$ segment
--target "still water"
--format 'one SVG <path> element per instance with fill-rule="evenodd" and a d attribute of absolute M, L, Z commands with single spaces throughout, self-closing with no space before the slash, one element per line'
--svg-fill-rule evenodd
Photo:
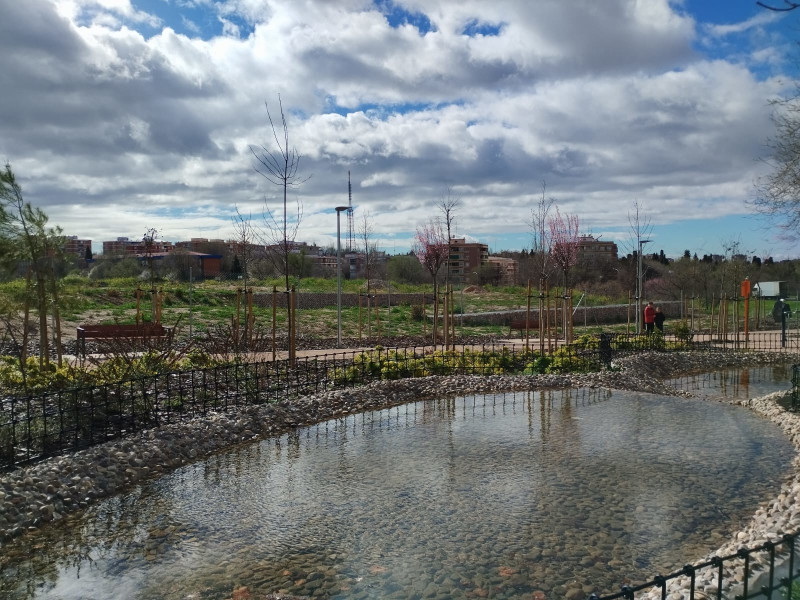
<path fill-rule="evenodd" d="M 9 545 L 0 559 L 0 598 L 197 599 L 243 597 L 255 598 L 272 591 L 326 598 L 528 598 L 537 590 L 549 597 L 615 591 L 627 576 L 637 582 L 680 566 L 717 547 L 747 519 L 761 500 L 774 497 L 794 455 L 792 447 L 775 426 L 742 409 L 713 402 L 616 391 L 582 389 L 528 392 L 427 401 L 332 421 L 211 457 L 94 506 L 84 514 Z"/>
<path fill-rule="evenodd" d="M 773 392 L 791 390 L 792 366 L 788 364 L 766 365 L 757 367 L 724 369 L 717 372 L 689 375 L 667 380 L 665 382 L 679 389 L 688 391 L 700 396 L 712 398 L 744 399 L 760 397 Z"/>

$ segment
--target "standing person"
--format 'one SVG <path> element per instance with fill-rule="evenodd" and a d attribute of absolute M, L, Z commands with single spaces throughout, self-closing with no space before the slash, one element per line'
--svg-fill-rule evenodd
<path fill-rule="evenodd" d="M 656 328 L 663 334 L 664 329 L 663 327 L 665 319 L 665 315 L 662 311 L 661 307 L 659 306 L 655 308 L 654 324 Z"/>
<path fill-rule="evenodd" d="M 652 300 L 645 306 L 643 318 L 644 316 L 645 333 L 649 334 L 654 331 L 655 311 Z"/>

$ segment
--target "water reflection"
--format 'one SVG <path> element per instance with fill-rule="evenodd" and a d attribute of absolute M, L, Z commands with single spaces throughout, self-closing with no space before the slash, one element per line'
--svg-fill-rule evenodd
<path fill-rule="evenodd" d="M 416 403 L 330 421 L 209 458 L 98 505 L 81 515 L 10 546 L 0 561 L 3 598 L 223 598 L 244 585 L 254 594 L 276 591 L 335 598 L 485 597 L 522 599 L 536 590 L 561 596 L 580 587 L 581 594 L 615 589 L 625 577 L 644 578 L 713 549 L 751 514 L 760 499 L 775 493 L 794 453 L 777 428 L 740 409 L 708 402 L 595 389 L 577 389 L 471 396 Z"/>
<path fill-rule="evenodd" d="M 720 397 L 734 399 L 744 399 L 760 397 L 772 393 L 791 389 L 792 366 L 788 363 L 755 367 L 726 369 L 717 372 L 689 375 L 667 380 L 667 383 L 677 388 L 708 397 Z"/>

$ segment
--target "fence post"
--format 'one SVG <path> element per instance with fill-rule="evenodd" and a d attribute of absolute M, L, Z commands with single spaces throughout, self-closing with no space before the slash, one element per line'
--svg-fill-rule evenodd
<path fill-rule="evenodd" d="M 272 360 L 275 364 L 277 359 L 276 350 L 276 318 L 277 310 L 276 312 L 277 296 L 277 287 L 273 285 L 272 312 Z"/>
<path fill-rule="evenodd" d="M 288 314 L 289 318 L 289 337 L 290 335 L 289 344 L 289 366 L 293 369 L 295 365 L 296 353 L 295 324 L 296 326 L 295 315 L 296 311 L 295 300 L 295 286 L 293 285 L 290 290 L 288 303 L 290 307 Z"/>
<path fill-rule="evenodd" d="M 525 350 L 529 349 L 529 327 L 530 319 L 531 297 L 531 286 L 530 279 L 527 280 L 526 301 L 525 331 Z"/>

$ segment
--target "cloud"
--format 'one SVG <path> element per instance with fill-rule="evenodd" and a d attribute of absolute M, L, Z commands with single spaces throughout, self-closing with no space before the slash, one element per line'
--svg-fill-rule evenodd
<path fill-rule="evenodd" d="M 777 13 L 768 11 L 763 11 L 742 22 L 721 25 L 719 24 L 710 24 L 705 27 L 706 31 L 712 36 L 721 37 L 738 34 L 773 23 L 782 17 Z"/>
<path fill-rule="evenodd" d="M 693 50 L 698 24 L 663 0 L 575 1 L 394 1 L 391 23 L 386 11 L 365 0 L 341 2 L 270 0 L 189 3 L 230 24 L 221 35 L 207 39 L 182 35 L 165 26 L 148 32 L 161 17 L 140 12 L 130 1 L 12 2 L 0 23 L 0 44 L 7 62 L 0 74 L 0 110 L 11 117 L 0 122 L 0 155 L 12 162 L 30 200 L 42 207 L 71 234 L 110 238 L 143 233 L 142 225 L 160 226 L 168 240 L 192 236 L 192 228 L 220 227 L 219 237 L 228 235 L 233 207 L 280 203 L 281 192 L 254 172 L 250 145 L 274 145 L 264 102 L 275 120 L 279 93 L 288 119 L 290 142 L 302 154 L 301 174 L 314 176 L 292 193 L 303 202 L 306 218 L 299 235 L 323 243 L 336 235 L 330 208 L 346 201 L 348 169 L 353 177 L 354 204 L 371 211 L 381 234 L 402 239 L 435 210 L 435 202 L 448 185 L 463 194 L 458 230 L 475 236 L 525 232 L 530 204 L 539 196 L 542 180 L 567 212 L 580 211 L 585 226 L 609 231 L 623 221 L 633 200 L 641 199 L 659 222 L 666 223 L 697 215 L 741 214 L 752 180 L 764 167 L 757 161 L 770 120 L 766 99 L 780 92 L 779 80 L 754 76 L 745 62 L 703 57 Z M 772 45 L 754 50 L 752 60 L 776 65 Z M 418 27 L 423 14 L 431 27 Z"/>

